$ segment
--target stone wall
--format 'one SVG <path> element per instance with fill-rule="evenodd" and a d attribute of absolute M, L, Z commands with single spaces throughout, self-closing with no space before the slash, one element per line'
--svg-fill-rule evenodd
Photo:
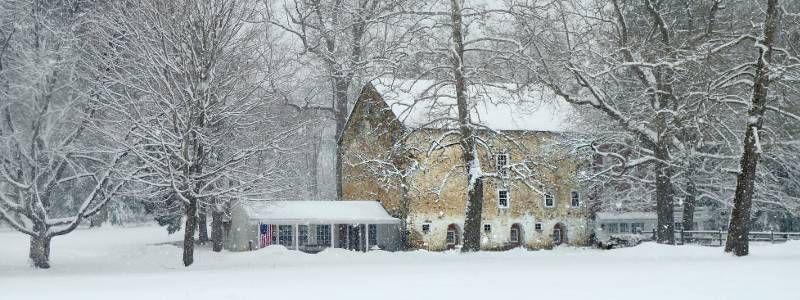
<path fill-rule="evenodd" d="M 448 224 L 455 224 L 463 230 L 467 189 L 466 171 L 457 142 L 457 136 L 447 136 L 448 129 L 413 129 L 403 127 L 377 93 L 366 88 L 357 102 L 340 144 L 346 161 L 343 170 L 343 198 L 353 200 L 375 199 L 381 201 L 391 215 L 399 216 L 401 201 L 408 201 L 410 210 L 406 221 L 410 231 L 409 242 L 412 246 L 433 250 L 446 249 L 445 241 Z M 483 223 L 491 225 L 491 231 L 483 231 L 482 247 L 486 249 L 504 249 L 510 246 L 509 238 L 511 226 L 516 223 L 522 230 L 522 245 L 531 248 L 552 248 L 552 235 L 554 226 L 560 223 L 566 230 L 568 244 L 587 244 L 589 232 L 586 202 L 587 194 L 575 180 L 579 162 L 560 141 L 561 136 L 555 133 L 522 131 L 502 132 L 481 131 L 481 138 L 485 146 L 479 150 L 482 170 L 488 175 L 484 180 L 484 198 Z M 495 156 L 500 153 L 509 154 L 509 165 L 523 171 L 517 172 L 509 170 L 507 176 L 496 175 Z M 418 166 L 406 182 L 407 194 L 403 198 L 399 171 L 407 170 L 410 165 Z M 499 207 L 497 190 L 501 188 L 509 190 L 510 202 L 507 208 Z M 552 207 L 545 207 L 543 195 L 551 192 L 556 202 Z M 572 191 L 579 192 L 581 203 L 576 208 L 571 205 Z M 437 144 L 455 144 L 442 150 L 432 147 Z M 430 232 L 422 232 L 422 224 L 430 224 Z M 535 223 L 542 223 L 542 230 L 535 230 Z"/>

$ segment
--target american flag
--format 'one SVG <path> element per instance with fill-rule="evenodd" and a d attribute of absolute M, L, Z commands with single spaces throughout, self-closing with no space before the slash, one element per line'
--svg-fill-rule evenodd
<path fill-rule="evenodd" d="M 271 245 L 272 239 L 272 225 L 268 224 L 260 224 L 260 228 L 259 233 L 260 248 L 262 248 Z"/>

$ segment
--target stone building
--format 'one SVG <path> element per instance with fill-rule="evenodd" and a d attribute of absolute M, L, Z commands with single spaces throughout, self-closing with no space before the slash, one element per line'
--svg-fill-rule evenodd
<path fill-rule="evenodd" d="M 455 101 L 446 88 L 429 81 L 412 81 L 377 79 L 363 88 L 354 106 L 339 144 L 343 162 L 343 200 L 378 199 L 392 216 L 405 220 L 407 228 L 407 244 L 412 247 L 433 250 L 458 248 L 461 243 L 467 196 L 467 176 L 454 128 Z M 539 92 L 511 93 L 509 86 L 470 88 L 469 96 L 473 103 L 471 118 L 477 125 L 482 146 L 479 150 L 484 190 L 484 206 L 482 218 L 482 248 L 487 250 L 512 248 L 520 246 L 536 249 L 562 244 L 587 244 L 591 228 L 584 199 L 586 195 L 577 182 L 576 176 L 583 164 L 563 141 L 568 135 L 573 112 L 569 105 Z"/>

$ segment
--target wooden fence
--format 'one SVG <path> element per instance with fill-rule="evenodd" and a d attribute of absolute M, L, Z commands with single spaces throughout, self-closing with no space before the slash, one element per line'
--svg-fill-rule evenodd
<path fill-rule="evenodd" d="M 723 246 L 729 232 L 720 230 L 715 231 L 711 230 L 692 230 L 690 231 L 680 230 L 675 232 L 675 240 L 677 244 L 695 243 L 699 244 L 715 246 Z M 750 241 L 755 241 L 770 242 L 774 243 L 779 242 L 785 242 L 789 240 L 800 240 L 800 232 L 786 232 L 764 231 L 755 231 L 749 233 L 748 237 Z M 643 231 L 641 234 L 646 236 L 654 240 L 656 239 L 656 231 Z"/>

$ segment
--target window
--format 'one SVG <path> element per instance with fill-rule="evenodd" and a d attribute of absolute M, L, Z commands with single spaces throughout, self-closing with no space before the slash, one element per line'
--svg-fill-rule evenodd
<path fill-rule="evenodd" d="M 459 231 L 456 225 L 454 224 L 453 224 L 448 225 L 448 226 L 446 238 L 446 242 L 448 246 L 448 249 L 453 249 L 455 245 L 459 244 Z"/>
<path fill-rule="evenodd" d="M 628 227 L 628 223 L 620 223 L 619 225 L 619 229 L 620 233 L 629 233 Z"/>
<path fill-rule="evenodd" d="M 308 240 L 308 225 L 298 225 L 298 244 L 299 246 L 303 246 L 307 244 Z"/>
<path fill-rule="evenodd" d="M 537 222 L 536 224 L 535 222 L 535 230 L 538 231 L 542 231 L 543 229 L 543 224 L 541 222 Z"/>
<path fill-rule="evenodd" d="M 609 225 L 608 223 L 608 232 L 611 233 L 618 233 L 618 224 L 614 223 L 610 223 Z"/>
<path fill-rule="evenodd" d="M 578 192 L 576 191 L 572 191 L 571 194 L 571 206 L 574 207 L 579 207 L 580 205 L 580 196 Z"/>
<path fill-rule="evenodd" d="M 288 247 L 292 247 L 293 245 L 293 230 L 292 225 L 279 225 L 278 228 L 278 243 L 283 246 Z"/>
<path fill-rule="evenodd" d="M 553 232 L 553 241 L 555 245 L 561 245 L 563 241 L 562 235 L 562 231 L 559 225 L 556 225 Z"/>
<path fill-rule="evenodd" d="M 377 225 L 375 224 L 371 224 L 369 225 L 368 226 L 369 241 L 369 245 L 376 245 L 378 244 L 377 231 Z"/>
<path fill-rule="evenodd" d="M 499 154 L 497 155 L 496 156 L 496 169 L 497 173 L 501 176 L 507 176 L 507 167 L 509 158 L 509 154 Z"/>
<path fill-rule="evenodd" d="M 509 206 L 509 194 L 508 190 L 504 189 L 500 189 L 499 191 L 498 189 L 498 206 L 501 208 L 508 208 Z"/>
<path fill-rule="evenodd" d="M 631 226 L 631 232 L 635 234 L 642 233 L 644 225 L 644 223 L 632 223 Z"/>
<path fill-rule="evenodd" d="M 485 232 L 490 232 L 491 230 L 491 224 L 484 224 L 484 226 L 483 227 Z"/>
<path fill-rule="evenodd" d="M 555 201 L 553 193 L 547 192 L 544 196 L 545 207 L 554 207 L 555 205 Z"/>
<path fill-rule="evenodd" d="M 330 236 L 330 225 L 317 225 L 316 228 L 317 244 L 320 245 L 326 245 L 324 246 L 330 245 L 331 241 Z"/>
<path fill-rule="evenodd" d="M 364 102 L 364 114 L 365 116 L 371 114 L 372 102 L 368 100 Z"/>
<path fill-rule="evenodd" d="M 424 234 L 428 234 L 430 231 L 430 224 L 423 224 L 422 226 L 422 230 Z"/>
<path fill-rule="evenodd" d="M 515 244 L 520 242 L 520 230 L 519 225 L 515 224 L 513 225 L 512 226 L 510 232 L 510 242 Z"/>
<path fill-rule="evenodd" d="M 456 236 L 455 232 L 456 231 L 448 230 L 446 238 L 446 241 L 448 245 L 455 245 L 456 243 L 456 239 L 455 241 Z"/>

